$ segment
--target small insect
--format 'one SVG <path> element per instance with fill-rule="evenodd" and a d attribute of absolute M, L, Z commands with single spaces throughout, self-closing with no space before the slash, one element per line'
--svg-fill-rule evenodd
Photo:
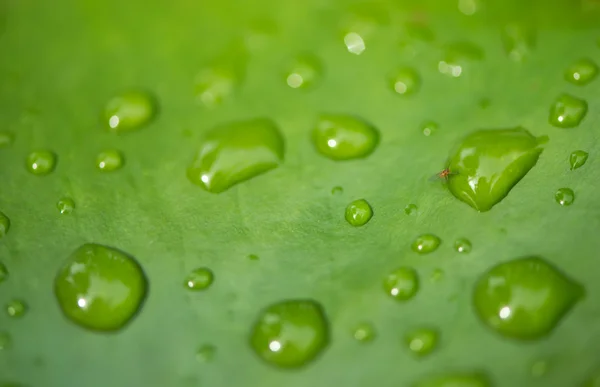
<path fill-rule="evenodd" d="M 437 181 L 441 179 L 447 182 L 450 176 L 457 175 L 458 173 L 459 172 L 454 172 L 449 169 L 450 168 L 445 168 L 445 169 L 438 173 L 437 173 L 430 178 L 430 181 Z"/>

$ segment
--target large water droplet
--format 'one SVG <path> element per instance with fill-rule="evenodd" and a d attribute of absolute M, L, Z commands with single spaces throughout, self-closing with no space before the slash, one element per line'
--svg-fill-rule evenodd
<path fill-rule="evenodd" d="M 415 296 L 419 289 L 419 278 L 417 273 L 413 268 L 407 267 L 400 267 L 387 274 L 383 281 L 383 287 L 385 292 L 393 298 L 399 301 L 406 301 L 411 299 Z"/>
<path fill-rule="evenodd" d="M 416 238 L 411 245 L 411 249 L 416 252 L 421 254 L 425 254 L 430 253 L 434 251 L 438 248 L 441 243 L 441 239 L 435 235 L 429 234 L 423 234 Z"/>
<path fill-rule="evenodd" d="M 26 302 L 22 300 L 18 299 L 14 299 L 9 301 L 6 305 L 6 313 L 7 313 L 9 317 L 15 318 L 19 318 L 25 315 L 28 309 L 28 306 Z"/>
<path fill-rule="evenodd" d="M 597 65 L 592 60 L 587 58 L 583 58 L 575 62 L 568 67 L 564 75 L 565 79 L 571 83 L 578 85 L 585 85 L 591 82 L 597 75 L 599 69 Z"/>
<path fill-rule="evenodd" d="M 319 118 L 312 134 L 313 143 L 319 153 L 326 157 L 335 160 L 346 160 L 366 157 L 374 151 L 379 142 L 379 133 L 373 126 L 360 119 L 346 115 L 322 114 Z"/>
<path fill-rule="evenodd" d="M 56 205 L 57 209 L 59 210 L 60 214 L 68 214 L 72 213 L 75 208 L 75 203 L 73 199 L 68 197 L 64 197 L 59 200 Z"/>
<path fill-rule="evenodd" d="M 135 90 L 125 92 L 110 99 L 106 105 L 104 110 L 103 117 L 105 124 L 110 131 L 117 132 L 127 132 L 136 130 L 148 124 L 155 116 L 158 110 L 157 103 L 153 96 L 149 92 Z"/>
<path fill-rule="evenodd" d="M 11 225 L 10 219 L 2 212 L 0 212 L 0 238 L 3 238 L 8 232 L 10 228 L 10 223 Z"/>
<path fill-rule="evenodd" d="M 289 300 L 276 303 L 269 306 L 260 313 L 252 329 L 250 340 L 252 348 L 258 356 L 269 364 L 284 368 L 296 368 L 307 364 L 314 360 L 325 348 L 328 344 L 329 338 L 329 331 L 328 322 L 322 307 L 318 302 L 308 299 L 303 300 Z"/>
<path fill-rule="evenodd" d="M 96 167 L 100 170 L 104 172 L 111 172 L 119 169 L 123 167 L 124 163 L 124 157 L 120 151 L 114 150 L 106 150 L 106 151 L 99 153 L 96 159 Z"/>
<path fill-rule="evenodd" d="M 583 166 L 586 162 L 589 156 L 588 152 L 586 152 L 581 150 L 577 150 L 579 151 L 574 151 L 570 154 L 569 159 L 570 169 L 573 170 L 577 169 Z"/>
<path fill-rule="evenodd" d="M 472 249 L 472 245 L 471 243 L 468 239 L 462 238 L 455 240 L 454 247 L 454 249 L 459 253 L 469 253 Z"/>
<path fill-rule="evenodd" d="M 397 94 L 404 95 L 410 95 L 414 94 L 419 90 L 421 83 L 421 79 L 419 75 L 415 69 L 408 67 L 404 67 L 397 70 L 390 78 L 390 83 L 391 87 Z"/>
<path fill-rule="evenodd" d="M 572 189 L 568 188 L 559 188 L 555 194 L 555 198 L 556 202 L 562 206 L 567 206 L 571 205 L 574 201 L 575 199 L 575 195 Z"/>
<path fill-rule="evenodd" d="M 318 83 L 320 79 L 322 71 L 322 66 L 320 61 L 315 57 L 311 55 L 302 55 L 295 59 L 286 74 L 286 83 L 293 88 L 308 88 Z"/>
<path fill-rule="evenodd" d="M 513 129 L 487 130 L 482 130 L 474 132 L 465 137 L 451 157 L 448 168 L 455 174 L 448 176 L 448 188 L 455 197 L 481 212 L 487 211 L 507 196 L 510 191 L 527 173 L 536 163 L 542 150 L 539 145 L 546 141 L 544 137 L 537 138 L 523 128 L 518 127 Z"/>
<path fill-rule="evenodd" d="M 376 333 L 374 326 L 368 322 L 360 322 L 353 330 L 353 336 L 357 341 L 365 343 L 374 340 Z"/>
<path fill-rule="evenodd" d="M 277 126 L 269 119 L 255 119 L 247 121 L 236 122 L 217 127 L 206 135 L 195 159 L 187 171 L 188 180 L 212 193 L 220 193 L 239 183 L 259 175 L 277 167 L 284 159 L 284 141 Z"/>
<path fill-rule="evenodd" d="M 536 44 L 536 36 L 535 32 L 531 27 L 524 24 L 513 23 L 505 26 L 502 30 L 501 37 L 505 52 L 512 61 L 520 62 L 530 55 Z"/>
<path fill-rule="evenodd" d="M 435 329 L 427 327 L 420 327 L 410 331 L 405 334 L 404 339 L 406 345 L 411 352 L 417 356 L 421 357 L 430 354 L 437 346 L 439 338 L 439 332 Z"/>
<path fill-rule="evenodd" d="M 483 323 L 505 337 L 523 340 L 535 340 L 548 335 L 585 294 L 584 288 L 579 284 L 562 273 L 548 262 L 538 257 L 526 257 L 502 263 L 491 268 L 478 279 L 473 294 L 474 303 L 477 314 Z"/>
<path fill-rule="evenodd" d="M 443 59 L 438 64 L 438 69 L 440 73 L 456 77 L 460 77 L 463 73 L 465 68 L 470 62 L 483 60 L 484 55 L 483 50 L 478 46 L 469 42 L 454 42 L 456 43 L 451 43 L 445 46 L 445 53 Z"/>
<path fill-rule="evenodd" d="M 199 362 L 203 363 L 207 363 L 212 361 L 215 357 L 216 355 L 217 349 L 214 345 L 210 344 L 203 344 L 197 349 L 196 354 L 196 358 Z"/>
<path fill-rule="evenodd" d="M 367 201 L 363 199 L 359 199 L 354 201 L 347 206 L 345 212 L 345 218 L 348 223 L 353 226 L 357 227 L 365 225 L 371 219 L 373 215 L 373 211 L 371 207 Z"/>
<path fill-rule="evenodd" d="M 30 153 L 27 157 L 26 162 L 26 166 L 29 172 L 36 175 L 45 175 L 51 173 L 54 169 L 56 165 L 57 156 L 52 152 L 47 150 L 40 150 Z"/>
<path fill-rule="evenodd" d="M 71 320 L 81 326 L 95 331 L 115 331 L 126 325 L 140 309 L 147 291 L 147 281 L 142 269 L 135 259 L 116 249 L 96 244 L 84 244 L 70 255 L 55 277 L 54 286 L 54 291 L 62 312 Z"/>
<path fill-rule="evenodd" d="M 551 106 L 548 120 L 551 125 L 561 128 L 572 128 L 577 127 L 587 114 L 588 109 L 588 105 L 586 101 L 565 93 L 563 93 L 557 97 Z"/>
<path fill-rule="evenodd" d="M 8 279 L 9 275 L 9 273 L 8 269 L 4 263 L 0 262 L 0 283 L 1 283 Z"/>
<path fill-rule="evenodd" d="M 212 284 L 214 280 L 214 274 L 210 269 L 206 268 L 199 268 L 191 271 L 186 277 L 184 281 L 184 286 L 190 290 L 205 290 L 209 288 Z"/>
<path fill-rule="evenodd" d="M 5 331 L 0 331 L 0 351 L 10 349 L 12 345 L 12 339 L 9 333 Z"/>
<path fill-rule="evenodd" d="M 14 136 L 12 133 L 5 131 L 0 131 L 0 148 L 9 146 L 10 145 L 14 142 Z"/>
<path fill-rule="evenodd" d="M 455 374 L 449 374 L 437 376 L 430 376 L 414 384 L 413 387 L 491 387 L 492 384 L 489 378 L 485 375 L 481 373 L 457 373 Z"/>

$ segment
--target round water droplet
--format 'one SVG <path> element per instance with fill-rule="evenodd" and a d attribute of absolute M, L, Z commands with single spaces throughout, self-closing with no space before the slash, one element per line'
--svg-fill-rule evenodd
<path fill-rule="evenodd" d="M 585 294 L 584 288 L 579 284 L 566 276 L 546 261 L 537 257 L 526 257 L 502 263 L 495 266 L 482 275 L 477 281 L 473 295 L 475 309 L 482 322 L 495 331 L 506 337 L 523 340 L 535 340 L 549 335 L 562 318 L 566 315 Z"/>
<path fill-rule="evenodd" d="M 365 51 L 366 47 L 363 37 L 359 34 L 355 32 L 348 32 L 344 37 L 344 42 L 349 52 L 356 55 L 360 55 Z"/>
<path fill-rule="evenodd" d="M 357 341 L 365 343 L 370 342 L 375 338 L 376 334 L 375 328 L 371 323 L 367 322 L 360 322 L 353 330 L 353 336 Z"/>
<path fill-rule="evenodd" d="M 343 192 L 343 188 L 340 186 L 335 186 L 334 188 L 333 186 L 331 193 L 334 195 L 341 195 Z"/>
<path fill-rule="evenodd" d="M 14 299 L 10 301 L 9 301 L 6 306 L 6 313 L 11 317 L 15 318 L 19 318 L 21 317 L 27 312 L 28 308 L 27 304 L 23 301 L 18 299 Z"/>
<path fill-rule="evenodd" d="M 252 329 L 250 340 L 252 348 L 261 359 L 272 365 L 284 368 L 296 368 L 307 364 L 314 360 L 325 348 L 328 344 L 329 338 L 329 332 L 328 321 L 321 305 L 314 300 L 307 299 L 303 300 L 288 300 L 273 304 L 261 311 Z"/>
<path fill-rule="evenodd" d="M 565 93 L 563 93 L 557 97 L 551 106 L 549 116 L 549 123 L 555 127 L 564 128 L 572 128 L 577 127 L 587 114 L 588 109 L 588 105 L 586 101 Z"/>
<path fill-rule="evenodd" d="M 60 214 L 68 214 L 72 213 L 75 208 L 75 204 L 74 200 L 68 197 L 64 197 L 59 200 L 56 205 L 58 210 L 59 210 Z"/>
<path fill-rule="evenodd" d="M 319 118 L 312 134 L 312 141 L 318 152 L 324 156 L 334 160 L 345 160 L 363 158 L 371 154 L 375 149 L 379 142 L 379 132 L 372 126 L 364 121 L 354 117 L 346 115 L 322 114 Z"/>
<path fill-rule="evenodd" d="M 55 277 L 54 286 L 54 291 L 62 311 L 70 320 L 83 327 L 98 331 L 115 331 L 126 325 L 140 309 L 147 291 L 147 281 L 142 269 L 135 259 L 116 249 L 96 244 L 84 244 L 70 255 Z"/>
<path fill-rule="evenodd" d="M 260 258 L 259 256 L 254 254 L 250 254 L 248 257 L 249 259 L 254 261 L 258 261 Z"/>
<path fill-rule="evenodd" d="M 421 83 L 421 79 L 419 75 L 415 69 L 408 67 L 404 67 L 397 70 L 390 78 L 390 83 L 391 87 L 397 94 L 404 95 L 410 95 L 414 94 L 419 90 Z"/>
<path fill-rule="evenodd" d="M 215 128 L 206 135 L 195 159 L 187 170 L 188 179 L 193 183 L 212 193 L 220 193 L 237 184 L 257 176 L 275 168 L 284 160 L 284 140 L 277 126 L 269 119 L 255 119 L 246 121 L 232 123 L 221 126 Z"/>
<path fill-rule="evenodd" d="M 567 206 L 571 205 L 574 201 L 575 197 L 573 190 L 569 188 L 559 188 L 555 194 L 555 198 L 556 202 L 562 206 Z"/>
<path fill-rule="evenodd" d="M 214 345 L 210 344 L 204 344 L 199 347 L 196 352 L 196 358 L 199 362 L 203 363 L 207 363 L 213 361 L 216 355 L 217 349 Z"/>
<path fill-rule="evenodd" d="M 9 333 L 5 331 L 0 331 L 0 351 L 10 349 L 12 345 L 12 339 Z"/>
<path fill-rule="evenodd" d="M 415 239 L 411 245 L 411 249 L 416 252 L 421 254 L 425 254 L 430 253 L 434 251 L 438 248 L 441 243 L 441 239 L 435 235 L 429 234 L 423 234 Z"/>
<path fill-rule="evenodd" d="M 4 131 L 0 131 L 0 148 L 10 146 L 14 141 L 14 136 L 12 133 Z"/>
<path fill-rule="evenodd" d="M 205 290 L 209 288 L 212 284 L 214 280 L 214 273 L 209 269 L 204 267 L 192 270 L 187 276 L 184 281 L 184 286 L 190 290 Z"/>
<path fill-rule="evenodd" d="M 404 211 L 406 215 L 416 215 L 418 210 L 418 209 L 417 205 L 413 204 L 409 204 L 405 206 Z"/>
<path fill-rule="evenodd" d="M 292 88 L 307 88 L 313 86 L 319 82 L 322 71 L 322 66 L 319 60 L 315 57 L 311 55 L 303 55 L 295 59 L 294 63 L 290 67 L 285 76 L 287 85 Z"/>
<path fill-rule="evenodd" d="M 586 162 L 589 156 L 588 152 L 583 151 L 581 150 L 577 150 L 579 151 L 575 151 L 570 154 L 569 159 L 570 169 L 573 170 L 577 169 L 583 166 Z"/>
<path fill-rule="evenodd" d="M 8 232 L 10 228 L 10 219 L 2 212 L 0 212 L 0 238 L 4 237 Z"/>
<path fill-rule="evenodd" d="M 383 283 L 384 291 L 393 298 L 399 301 L 406 301 L 411 299 L 415 296 L 419 289 L 419 280 L 417 272 L 413 268 L 407 267 L 401 267 L 392 271 L 384 278 Z"/>
<path fill-rule="evenodd" d="M 373 211 L 371 207 L 367 201 L 363 199 L 359 199 L 354 201 L 347 206 L 345 212 L 345 218 L 348 223 L 353 226 L 357 227 L 365 225 L 371 219 L 373 215 Z"/>
<path fill-rule="evenodd" d="M 565 79 L 570 82 L 577 85 L 585 85 L 591 82 L 597 75 L 599 69 L 597 65 L 592 60 L 587 58 L 583 58 L 575 62 L 567 68 L 564 75 Z"/>
<path fill-rule="evenodd" d="M 435 133 L 439 129 L 439 125 L 436 122 L 430 121 L 429 121 L 422 123 L 420 128 L 422 132 L 425 136 L 430 136 Z"/>
<path fill-rule="evenodd" d="M 29 154 L 26 160 L 26 166 L 29 172 L 36 175 L 45 175 L 51 173 L 54 169 L 56 165 L 56 156 L 53 152 L 45 150 L 38 150 L 40 151 L 35 151 Z"/>
<path fill-rule="evenodd" d="M 455 251 L 459 253 L 469 253 L 472 249 L 472 245 L 470 241 L 464 238 L 460 238 L 455 241 L 454 246 Z"/>
<path fill-rule="evenodd" d="M 536 42 L 536 32 L 528 25 L 512 23 L 505 26 L 502 30 L 501 37 L 506 55 L 512 60 L 519 63 L 531 55 L 531 51 L 535 48 Z"/>
<path fill-rule="evenodd" d="M 405 344 L 412 353 L 420 357 L 430 354 L 437 346 L 439 338 L 439 334 L 437 330 L 429 327 L 420 327 L 406 333 L 404 337 Z"/>
<path fill-rule="evenodd" d="M 9 272 L 8 269 L 4 263 L 0 262 L 0 283 L 1 283 L 7 280 L 9 276 Z"/>
<path fill-rule="evenodd" d="M 489 378 L 485 374 L 472 372 L 474 373 L 462 373 L 450 374 L 435 376 L 429 376 L 413 385 L 412 387 L 492 387 L 492 384 Z"/>
<path fill-rule="evenodd" d="M 109 172 L 117 170 L 124 166 L 124 158 L 121 152 L 114 150 L 107 150 L 97 155 L 96 162 L 96 167 L 100 170 L 105 172 Z"/>
<path fill-rule="evenodd" d="M 105 107 L 103 114 L 103 119 L 105 124 L 110 131 L 117 132 L 126 132 L 138 129 L 148 124 L 155 116 L 157 112 L 157 105 L 156 101 L 149 93 L 142 91 L 128 91 L 112 98 Z"/>
<path fill-rule="evenodd" d="M 476 131 L 466 136 L 450 157 L 449 170 L 455 174 L 448 177 L 448 188 L 455 197 L 481 212 L 487 211 L 507 196 L 510 191 L 527 173 L 536 163 L 542 150 L 540 146 L 546 138 L 537 138 L 523 128 L 518 127 L 511 129 L 497 129 Z"/>

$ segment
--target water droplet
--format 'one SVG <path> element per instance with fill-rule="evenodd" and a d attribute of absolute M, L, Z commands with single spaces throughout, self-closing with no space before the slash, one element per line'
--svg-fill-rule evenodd
<path fill-rule="evenodd" d="M 10 349 L 12 345 L 12 339 L 9 333 L 5 331 L 0 331 L 0 351 Z"/>
<path fill-rule="evenodd" d="M 207 363 L 213 361 L 216 355 L 217 349 L 214 345 L 210 344 L 203 344 L 197 349 L 196 354 L 196 358 L 199 362 L 203 363 Z"/>
<path fill-rule="evenodd" d="M 110 99 L 106 105 L 103 114 L 103 120 L 108 129 L 113 132 L 127 132 L 139 129 L 148 124 L 155 116 L 158 110 L 156 101 L 150 93 L 143 91 L 133 90 L 125 92 Z"/>
<path fill-rule="evenodd" d="M 213 108 L 219 105 L 234 92 L 241 82 L 240 76 L 234 65 L 220 64 L 213 67 L 208 67 L 200 71 L 196 77 L 195 84 L 195 93 L 197 101 L 209 108 Z"/>
<path fill-rule="evenodd" d="M 367 322 L 360 322 L 353 330 L 353 336 L 357 341 L 365 343 L 370 342 L 375 338 L 376 334 L 375 328 L 371 323 Z"/>
<path fill-rule="evenodd" d="M 307 364 L 314 360 L 325 348 L 329 341 L 329 332 L 328 321 L 321 305 L 314 300 L 306 299 L 304 300 L 288 300 L 272 304 L 261 311 L 252 329 L 250 341 L 252 348 L 261 359 L 272 365 L 284 368 L 296 368 Z"/>
<path fill-rule="evenodd" d="M 373 126 L 360 119 L 351 116 L 330 114 L 322 114 L 319 118 L 312 134 L 313 143 L 319 153 L 333 160 L 346 160 L 366 157 L 374 151 L 379 142 L 379 133 Z"/>
<path fill-rule="evenodd" d="M 348 223 L 353 226 L 357 227 L 365 225 L 371 219 L 373 215 L 373 211 L 371 207 L 367 201 L 363 199 L 359 199 L 354 201 L 347 206 L 345 212 L 345 218 Z"/>
<path fill-rule="evenodd" d="M 406 333 L 404 337 L 405 343 L 412 353 L 420 357 L 430 354 L 437 346 L 439 338 L 439 334 L 437 330 L 429 327 L 419 327 L 421 328 L 414 329 Z"/>
<path fill-rule="evenodd" d="M 284 142 L 277 126 L 270 119 L 256 119 L 247 121 L 236 122 L 217 127 L 206 135 L 194 161 L 187 170 L 188 180 L 210 192 L 217 193 L 223 192 L 236 184 L 257 176 L 277 167 L 283 161 L 284 153 Z"/>
<path fill-rule="evenodd" d="M 361 35 L 355 32 L 348 32 L 344 37 L 344 42 L 349 52 L 356 55 L 360 55 L 365 51 L 366 47 L 365 43 Z"/>
<path fill-rule="evenodd" d="M 209 269 L 204 267 L 195 269 L 188 274 L 184 282 L 184 286 L 190 290 L 205 290 L 209 288 L 212 284 L 214 280 L 214 273 Z"/>
<path fill-rule="evenodd" d="M 35 151 L 29 154 L 26 161 L 26 166 L 29 172 L 36 175 L 45 175 L 50 173 L 55 169 L 57 157 L 53 152 L 45 150 L 38 150 L 40 151 Z"/>
<path fill-rule="evenodd" d="M 248 257 L 249 259 L 254 261 L 258 261 L 260 258 L 259 256 L 254 254 L 250 254 Z"/>
<path fill-rule="evenodd" d="M 435 122 L 431 121 L 427 121 L 427 122 L 422 123 L 420 128 L 422 132 L 425 136 L 430 136 L 436 132 L 439 128 L 439 124 Z"/>
<path fill-rule="evenodd" d="M 449 176 L 448 187 L 451 193 L 458 199 L 466 203 L 478 211 L 483 212 L 489 210 L 507 196 L 510 191 L 527 173 L 536 163 L 542 150 L 539 145 L 546 141 L 545 137 L 536 138 L 525 129 L 519 127 L 511 129 L 480 130 L 467 135 L 451 157 L 448 168 L 456 174 Z"/>
<path fill-rule="evenodd" d="M 99 170 L 106 172 L 111 172 L 120 169 L 124 164 L 124 158 L 121 152 L 114 150 L 109 150 L 99 153 L 96 159 L 96 165 Z"/>
<path fill-rule="evenodd" d="M 572 128 L 578 126 L 587 113 L 588 105 L 586 101 L 565 93 L 563 93 L 555 100 L 551 106 L 549 116 L 549 123 L 555 127 L 564 128 Z"/>
<path fill-rule="evenodd" d="M 404 211 L 406 215 L 416 215 L 418 210 L 418 207 L 414 204 L 409 204 L 405 206 Z"/>
<path fill-rule="evenodd" d="M 587 160 L 589 155 L 588 152 L 582 151 L 583 150 L 579 150 L 571 153 L 569 157 L 570 169 L 573 170 L 577 169 L 581 167 L 585 164 Z"/>
<path fill-rule="evenodd" d="M 460 238 L 455 241 L 454 246 L 455 251 L 459 253 L 469 253 L 472 249 L 472 245 L 470 241 L 464 238 Z"/>
<path fill-rule="evenodd" d="M 74 200 L 68 197 L 64 197 L 59 200 L 56 205 L 58 210 L 59 210 L 60 214 L 71 214 L 75 208 L 75 204 Z"/>
<path fill-rule="evenodd" d="M 564 75 L 565 79 L 570 82 L 577 85 L 585 85 L 591 82 L 597 75 L 599 69 L 597 65 L 592 60 L 587 58 L 583 58 L 575 62 L 567 68 Z"/>
<path fill-rule="evenodd" d="M 322 66 L 320 61 L 315 57 L 311 55 L 303 55 L 295 59 L 294 63 L 290 67 L 286 74 L 286 81 L 288 85 L 293 88 L 307 88 L 313 86 L 319 82 L 322 71 Z"/>
<path fill-rule="evenodd" d="M 404 67 L 397 70 L 390 78 L 390 83 L 391 87 L 397 94 L 404 95 L 411 95 L 416 93 L 420 88 L 421 83 L 421 79 L 419 75 L 415 69 L 408 67 Z"/>
<path fill-rule="evenodd" d="M 489 327 L 505 337 L 524 340 L 535 340 L 548 335 L 565 315 L 573 308 L 578 301 L 584 297 L 585 291 L 581 285 L 569 278 L 543 259 L 536 257 L 526 257 L 498 264 L 490 269 L 479 278 L 475 287 L 473 297 L 475 309 L 481 321 Z"/>
<path fill-rule="evenodd" d="M 435 235 L 429 234 L 423 234 L 416 238 L 411 245 L 411 249 L 415 252 L 422 254 L 430 253 L 434 251 L 438 248 L 441 243 L 441 239 Z"/>
<path fill-rule="evenodd" d="M 467 64 L 474 61 L 482 60 L 484 56 L 483 51 L 479 46 L 469 42 L 456 42 L 446 45 L 444 57 L 438 64 L 438 69 L 440 73 L 456 77 L 458 77 L 462 75 Z"/>
<path fill-rule="evenodd" d="M 5 131 L 0 131 L 0 148 L 9 146 L 10 145 L 14 142 L 14 136 L 12 133 Z"/>
<path fill-rule="evenodd" d="M 491 387 L 492 385 L 489 378 L 485 375 L 481 373 L 457 373 L 455 374 L 449 374 L 437 376 L 430 376 L 416 383 L 413 387 Z"/>
<path fill-rule="evenodd" d="M 141 308 L 147 289 L 147 280 L 141 267 L 134 258 L 116 249 L 96 244 L 84 244 L 70 255 L 55 277 L 54 286 L 54 291 L 61 309 L 65 316 L 75 323 L 85 328 L 97 331 L 115 331 L 125 326 Z"/>
<path fill-rule="evenodd" d="M 334 188 L 333 186 L 331 193 L 334 195 L 339 195 L 343 193 L 343 188 L 340 186 L 335 186 Z"/>
<path fill-rule="evenodd" d="M 2 212 L 0 212 L 0 238 L 3 238 L 8 232 L 10 228 L 10 223 L 11 225 L 10 219 Z"/>
<path fill-rule="evenodd" d="M 28 308 L 27 304 L 24 301 L 16 299 L 12 299 L 14 300 L 9 301 L 6 306 L 6 312 L 10 317 L 15 318 L 19 318 L 21 317 L 27 312 Z"/>
<path fill-rule="evenodd" d="M 556 202 L 562 206 L 567 206 L 571 205 L 574 201 L 575 197 L 573 190 L 569 188 L 559 188 L 555 194 L 555 198 Z"/>
<path fill-rule="evenodd" d="M 4 263 L 0 262 L 0 283 L 1 283 L 8 279 L 9 275 L 9 273 L 8 269 Z"/>
<path fill-rule="evenodd" d="M 383 287 L 386 293 L 398 301 L 406 301 L 411 299 L 415 296 L 419 289 L 419 280 L 417 272 L 413 268 L 407 267 L 400 267 L 390 272 L 383 280 Z"/>
<path fill-rule="evenodd" d="M 513 23 L 507 25 L 502 29 L 501 38 L 507 56 L 512 60 L 516 62 L 520 62 L 530 55 L 536 44 L 536 35 L 534 30 L 529 26 L 523 24 Z"/>

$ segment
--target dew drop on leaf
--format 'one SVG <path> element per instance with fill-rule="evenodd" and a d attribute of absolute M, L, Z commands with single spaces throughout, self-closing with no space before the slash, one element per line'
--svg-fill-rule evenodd
<path fill-rule="evenodd" d="M 334 188 L 333 186 L 331 193 L 334 195 L 341 195 L 343 192 L 343 187 L 339 186 L 335 186 Z"/>
<path fill-rule="evenodd" d="M 196 354 L 196 358 L 198 362 L 203 363 L 207 363 L 213 361 L 215 357 L 217 352 L 217 348 L 214 345 L 210 344 L 203 344 L 197 349 Z"/>
<path fill-rule="evenodd" d="M 473 43 L 467 42 L 455 42 L 447 44 L 444 48 L 444 55 L 442 60 L 438 64 L 438 69 L 440 73 L 455 77 L 459 77 L 463 74 L 465 69 L 475 61 L 481 61 L 484 57 L 484 53 L 482 49 Z"/>
<path fill-rule="evenodd" d="M 414 204 L 409 204 L 405 206 L 404 211 L 406 215 L 416 215 L 418 210 L 418 206 Z"/>
<path fill-rule="evenodd" d="M 358 227 L 365 225 L 371 219 L 373 215 L 373 211 L 371 207 L 367 201 L 363 199 L 359 199 L 352 202 L 346 207 L 345 214 L 345 218 L 348 223 L 353 226 Z"/>
<path fill-rule="evenodd" d="M 439 129 L 439 125 L 435 122 L 431 121 L 427 121 L 423 123 L 422 122 L 420 129 L 425 136 L 430 136 L 434 134 Z"/>
<path fill-rule="evenodd" d="M 535 48 L 536 42 L 536 37 L 535 30 L 530 26 L 524 24 L 512 23 L 507 25 L 502 29 L 501 38 L 507 56 L 512 60 L 516 62 L 521 62 L 531 55 L 532 50 Z"/>
<path fill-rule="evenodd" d="M 434 251 L 438 248 L 441 243 L 441 239 L 433 234 L 424 234 L 417 237 L 412 243 L 411 248 L 414 252 L 421 254 L 425 254 L 430 253 Z"/>
<path fill-rule="evenodd" d="M 597 65 L 592 60 L 587 58 L 583 58 L 575 62 L 569 66 L 565 72 L 564 76 L 567 81 L 576 85 L 585 85 L 589 83 L 594 80 L 597 75 L 599 69 Z"/>
<path fill-rule="evenodd" d="M 53 152 L 46 150 L 39 150 L 31 153 L 27 156 L 26 162 L 26 166 L 29 172 L 35 175 L 46 175 L 50 173 L 55 169 L 57 157 Z"/>
<path fill-rule="evenodd" d="M 383 281 L 383 288 L 386 294 L 398 301 L 406 301 L 411 299 L 415 296 L 419 289 L 419 278 L 417 273 L 412 267 L 400 267 L 388 273 Z"/>
<path fill-rule="evenodd" d="M 156 115 L 158 108 L 157 103 L 153 96 L 148 92 L 135 90 L 125 92 L 110 99 L 105 106 L 103 114 L 103 120 L 106 127 L 113 132 L 127 132 L 139 129 L 150 123 Z"/>
<path fill-rule="evenodd" d="M 473 372 L 471 373 L 455 373 L 436 376 L 429 376 L 412 385 L 411 387 L 492 387 L 492 384 L 489 378 L 485 374 L 477 372 Z"/>
<path fill-rule="evenodd" d="M 420 89 L 421 83 L 421 79 L 419 75 L 415 69 L 410 67 L 404 67 L 396 70 L 390 77 L 389 82 L 392 90 L 397 94 L 406 96 L 414 94 Z"/>
<path fill-rule="evenodd" d="M 7 280 L 9 276 L 9 272 L 8 269 L 4 263 L 0 262 L 0 283 L 1 283 Z"/>
<path fill-rule="evenodd" d="M 429 354 L 437 347 L 439 339 L 439 333 L 436 329 L 428 327 L 420 327 L 409 331 L 405 334 L 404 339 L 405 344 L 410 351 L 415 355 L 421 357 Z"/>
<path fill-rule="evenodd" d="M 59 211 L 60 214 L 65 214 L 63 215 L 71 214 L 75 208 L 75 203 L 73 199 L 69 197 L 63 197 L 57 202 L 56 206 Z"/>
<path fill-rule="evenodd" d="M 28 309 L 28 307 L 25 301 L 18 299 L 14 299 L 9 301 L 6 305 L 6 312 L 9 317 L 15 318 L 19 318 L 23 316 L 24 316 Z"/>
<path fill-rule="evenodd" d="M 588 152 L 587 152 L 580 150 L 576 150 L 578 151 L 574 151 L 570 154 L 569 159 L 570 169 L 573 170 L 577 169 L 583 166 L 586 162 L 589 156 Z"/>
<path fill-rule="evenodd" d="M 354 327 L 353 331 L 353 335 L 354 339 L 360 342 L 365 343 L 373 341 L 376 335 L 376 331 L 372 323 L 366 322 L 361 322 Z"/>
<path fill-rule="evenodd" d="M 196 291 L 201 290 L 205 290 L 209 288 L 212 284 L 214 280 L 214 275 L 212 271 L 207 268 L 203 267 L 192 270 L 186 277 L 184 281 L 184 285 L 187 289 Z"/>
<path fill-rule="evenodd" d="M 123 167 L 124 163 L 124 157 L 120 151 L 114 150 L 107 150 L 98 154 L 96 161 L 96 167 L 100 170 L 104 172 L 110 172 L 115 171 Z"/>
<path fill-rule="evenodd" d="M 320 154 L 333 160 L 345 160 L 363 158 L 371 154 L 375 149 L 379 142 L 379 132 L 370 124 L 358 118 L 349 115 L 333 114 L 321 114 L 312 133 L 312 140 L 315 147 Z"/>
<path fill-rule="evenodd" d="M 296 58 L 290 66 L 286 73 L 285 78 L 287 85 L 292 88 L 308 88 L 314 86 L 319 82 L 323 72 L 321 62 L 314 56 L 305 54 Z"/>
<path fill-rule="evenodd" d="M 10 219 L 2 212 L 0 212 L 0 238 L 3 238 L 8 232 L 10 228 L 10 223 L 11 225 Z"/>
<path fill-rule="evenodd" d="M 563 93 L 557 97 L 551 106 L 548 120 L 551 125 L 560 128 L 573 128 L 578 126 L 587 114 L 588 109 L 588 105 L 586 101 L 573 96 L 569 94 Z"/>
<path fill-rule="evenodd" d="M 455 251 L 459 253 L 465 253 L 463 254 L 469 253 L 472 249 L 472 245 L 471 243 L 468 239 L 462 238 L 455 240 L 454 247 Z"/>
<path fill-rule="evenodd" d="M 562 206 L 567 206 L 571 205 L 574 201 L 575 199 L 575 195 L 572 189 L 568 188 L 559 188 L 555 194 L 555 199 L 558 204 Z"/>

